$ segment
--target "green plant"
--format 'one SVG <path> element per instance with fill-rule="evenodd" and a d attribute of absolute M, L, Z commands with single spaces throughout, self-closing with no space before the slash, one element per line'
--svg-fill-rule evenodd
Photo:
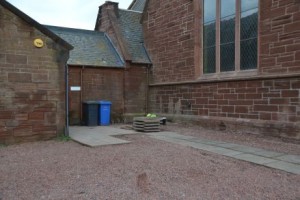
<path fill-rule="evenodd" d="M 71 140 L 71 138 L 72 137 L 68 136 L 61 134 L 62 135 L 58 135 L 57 139 L 56 137 L 57 141 L 63 142 L 67 142 Z"/>
<path fill-rule="evenodd" d="M 8 146 L 5 144 L 1 144 L 0 142 L 0 148 L 3 148 Z"/>

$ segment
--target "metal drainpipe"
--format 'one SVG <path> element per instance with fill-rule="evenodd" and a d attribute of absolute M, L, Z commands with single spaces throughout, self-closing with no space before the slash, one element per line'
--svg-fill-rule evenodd
<path fill-rule="evenodd" d="M 126 122 L 125 115 L 125 104 L 126 106 L 125 102 L 126 100 L 125 93 L 126 87 L 125 86 L 126 82 L 125 84 L 126 80 L 126 77 L 125 79 L 127 67 L 127 63 L 125 63 L 125 67 L 123 71 L 123 118 L 124 122 Z"/>
<path fill-rule="evenodd" d="M 82 66 L 80 73 L 80 88 L 81 86 L 80 94 L 80 124 L 82 121 L 82 106 L 83 92 L 83 74 L 84 66 Z"/>
<path fill-rule="evenodd" d="M 65 108 L 66 112 L 66 121 L 65 136 L 69 136 L 69 73 L 68 66 L 69 65 L 65 64 L 65 84 L 66 88 L 65 97 L 66 104 L 65 102 L 66 110 Z"/>
<path fill-rule="evenodd" d="M 150 73 L 149 75 L 150 68 L 152 65 L 153 64 L 148 64 L 147 67 L 147 81 L 146 96 L 146 104 L 145 108 L 146 114 L 150 111 L 148 109 L 149 94 L 149 85 L 150 81 L 149 79 Z M 145 50 L 145 52 L 150 62 L 151 63 L 152 63 L 151 59 L 147 51 L 144 43 L 141 43 L 143 47 Z"/>
<path fill-rule="evenodd" d="M 150 66 L 152 65 L 148 64 L 147 67 L 147 79 L 146 88 L 146 92 L 145 107 L 145 111 L 146 113 L 145 114 L 149 113 L 148 112 L 148 108 L 149 94 L 149 76 Z"/>

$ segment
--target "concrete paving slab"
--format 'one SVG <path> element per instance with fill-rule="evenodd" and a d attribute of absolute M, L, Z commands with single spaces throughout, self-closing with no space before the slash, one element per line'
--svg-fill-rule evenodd
<path fill-rule="evenodd" d="M 173 132 L 161 131 L 163 132 L 158 132 L 144 133 L 145 134 L 151 136 L 161 136 L 170 137 L 174 137 L 179 136 L 177 137 L 181 136 L 177 133 Z"/>
<path fill-rule="evenodd" d="M 168 142 L 177 144 L 181 144 L 185 146 L 190 146 L 199 149 L 206 150 L 210 150 L 218 147 L 216 147 L 209 145 L 197 142 L 193 142 L 189 141 L 192 139 L 182 139 L 185 137 L 178 137 L 178 134 L 170 134 L 166 135 L 156 134 L 150 134 L 150 137 L 157 139 L 159 139 Z"/>
<path fill-rule="evenodd" d="M 246 161 L 258 164 L 267 164 L 272 162 L 276 162 L 277 160 L 272 159 L 263 157 L 262 156 L 252 155 L 254 154 L 249 154 L 243 153 L 245 154 L 240 154 L 231 156 L 229 157 L 235 158 L 237 159 Z"/>
<path fill-rule="evenodd" d="M 186 140 L 190 141 L 188 140 L 194 140 L 198 138 L 191 136 L 182 135 L 176 134 L 178 135 L 171 135 L 169 136 L 177 139 Z"/>
<path fill-rule="evenodd" d="M 172 140 L 167 140 L 165 141 L 170 142 L 175 144 L 179 144 L 185 146 L 191 146 L 190 143 L 184 140 L 178 140 L 174 139 Z"/>
<path fill-rule="evenodd" d="M 157 139 L 162 138 L 166 141 L 173 142 L 171 141 L 184 144 L 188 144 L 190 139 L 196 139 L 195 137 L 182 135 L 179 134 L 174 132 L 154 132 L 152 133 L 144 133 L 147 135 L 151 137 L 153 137 Z"/>
<path fill-rule="evenodd" d="M 300 156 L 294 155 L 282 155 L 275 158 L 276 159 L 280 159 L 278 160 L 285 161 L 290 163 L 299 164 L 300 166 Z"/>
<path fill-rule="evenodd" d="M 81 139 L 72 139 L 75 141 L 86 146 L 92 147 L 96 147 L 108 145 L 112 145 L 125 144 L 130 143 L 129 141 L 117 140 L 104 140 L 106 139 L 98 140 L 93 140 L 95 141 L 87 140 L 85 141 Z"/>
<path fill-rule="evenodd" d="M 97 126 L 93 127 L 83 126 L 71 126 L 70 129 L 70 135 L 77 134 L 84 134 L 88 133 L 106 135 L 121 135 L 132 134 L 136 134 L 138 133 L 133 130 L 128 130 L 117 128 L 112 127 L 108 126 Z"/>
<path fill-rule="evenodd" d="M 229 149 L 219 147 L 213 150 L 211 150 L 211 152 L 226 156 L 233 156 L 237 155 L 242 154 L 242 152 L 236 151 Z"/>
<path fill-rule="evenodd" d="M 262 151 L 257 151 L 250 153 L 252 154 L 265 157 L 269 158 L 273 158 L 284 155 L 284 153 L 275 152 L 266 150 L 260 150 Z"/>
<path fill-rule="evenodd" d="M 232 155 L 231 156 L 240 154 L 243 152 L 235 151 L 233 150 L 220 147 L 209 145 L 201 143 L 194 143 L 189 145 L 193 146 L 192 147 L 203 150 L 227 156 L 228 156 Z"/>
<path fill-rule="evenodd" d="M 169 137 L 172 135 L 165 136 L 161 136 L 156 134 L 155 137 L 152 133 L 152 136 L 153 138 L 162 140 L 168 142 L 176 144 L 180 144 L 185 146 L 189 146 L 194 148 L 211 152 L 223 155 L 234 155 L 241 154 L 241 152 L 236 151 L 228 149 L 215 146 L 202 143 L 194 141 L 195 140 L 189 141 L 191 140 L 178 139 L 178 137 Z"/>
<path fill-rule="evenodd" d="M 156 139 L 164 141 L 171 143 L 178 144 L 185 146 L 190 146 L 190 143 L 188 141 L 176 139 L 176 138 L 167 137 L 165 136 L 152 135 L 149 137 Z"/>
<path fill-rule="evenodd" d="M 126 144 L 131 142 L 123 140 L 120 139 L 107 136 L 97 137 L 92 137 L 82 136 L 84 137 L 76 136 L 71 136 L 72 139 L 77 142 L 86 146 L 93 147 L 101 146 L 105 145 L 122 144 Z"/>
<path fill-rule="evenodd" d="M 218 147 L 216 147 L 209 145 L 201 143 L 199 143 L 189 142 L 189 145 L 194 148 L 207 151 L 211 151 L 217 148 Z"/>
<path fill-rule="evenodd" d="M 211 145 L 222 144 L 226 142 L 219 141 L 215 141 L 204 139 L 195 138 L 193 139 L 188 139 L 188 141 L 193 142 L 205 144 Z"/>
<path fill-rule="evenodd" d="M 235 148 L 241 148 L 241 145 L 236 144 L 232 143 L 220 143 L 222 144 L 218 144 L 218 146 L 226 148 L 232 148 L 230 149 Z"/>
<path fill-rule="evenodd" d="M 300 165 L 295 164 L 286 162 L 284 161 L 275 161 L 277 162 L 273 162 L 266 164 L 262 164 L 265 166 L 281 170 L 296 174 L 300 175 Z"/>
<path fill-rule="evenodd" d="M 120 129 L 107 126 L 88 127 L 84 126 L 72 126 L 71 128 L 70 126 L 69 134 L 72 139 L 77 142 L 84 145 L 91 147 L 95 147 L 100 146 L 107 145 L 126 144 L 131 142 L 129 141 L 119 139 L 111 136 L 121 135 L 132 134 L 137 134 L 135 131 Z"/>
<path fill-rule="evenodd" d="M 251 153 L 263 150 L 261 149 L 255 148 L 242 145 L 236 145 L 233 147 L 228 148 L 230 149 L 243 152 L 246 153 Z"/>
<path fill-rule="evenodd" d="M 180 135 L 180 134 L 173 132 L 164 132 L 142 133 L 136 132 L 133 130 L 126 130 L 117 128 L 100 126 L 98 127 L 70 127 L 70 137 L 74 140 L 85 145 L 93 147 L 105 145 L 124 144 L 130 143 L 130 141 L 122 140 L 118 138 L 112 137 L 118 135 L 135 134 L 139 134 L 146 135 L 152 138 L 184 146 L 192 147 L 198 149 L 203 150 L 237 159 L 254 163 L 262 165 L 269 167 L 278 169 L 297 174 L 300 174 L 300 156 L 292 155 L 288 155 L 281 153 L 236 144 L 219 141 L 214 141 L 206 139 L 198 138 L 191 136 Z"/>

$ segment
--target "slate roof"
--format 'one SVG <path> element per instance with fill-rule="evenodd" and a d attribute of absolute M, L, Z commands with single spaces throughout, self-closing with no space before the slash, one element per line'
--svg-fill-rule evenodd
<path fill-rule="evenodd" d="M 68 65 L 82 65 L 87 66 L 110 67 L 124 67 L 124 62 L 112 44 L 112 43 L 106 34 L 102 32 L 78 29 L 69 28 L 52 26 L 45 26 L 49 29 L 72 45 L 74 48 L 70 53 L 70 57 L 68 61 Z"/>
<path fill-rule="evenodd" d="M 132 58 L 132 62 L 136 63 L 151 64 L 151 61 L 144 46 L 144 41 L 142 25 L 140 22 L 143 13 L 130 10 L 125 10 L 119 9 L 119 19 L 118 21 L 121 32 L 128 48 L 129 53 L 130 53 Z"/>
<path fill-rule="evenodd" d="M 145 3 L 146 5 L 146 0 L 134 0 L 131 4 L 128 9 L 131 10 L 143 12 L 144 11 Z"/>
<path fill-rule="evenodd" d="M 44 26 L 39 23 L 33 19 L 17 8 L 8 2 L 4 0 L 0 0 L 0 5 L 7 9 L 19 17 L 27 23 L 34 27 L 41 32 L 52 39 L 54 41 L 59 44 L 63 46 L 67 49 L 69 50 L 73 49 L 73 46 L 66 41 L 59 37 L 51 31 Z"/>

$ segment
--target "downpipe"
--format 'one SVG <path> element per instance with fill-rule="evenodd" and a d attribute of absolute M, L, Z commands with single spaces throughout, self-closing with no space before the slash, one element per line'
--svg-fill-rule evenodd
<path fill-rule="evenodd" d="M 66 104 L 65 102 L 66 109 L 65 107 L 66 117 L 66 126 L 64 135 L 67 136 L 69 136 L 69 69 L 67 63 L 65 66 L 65 98 Z"/>

